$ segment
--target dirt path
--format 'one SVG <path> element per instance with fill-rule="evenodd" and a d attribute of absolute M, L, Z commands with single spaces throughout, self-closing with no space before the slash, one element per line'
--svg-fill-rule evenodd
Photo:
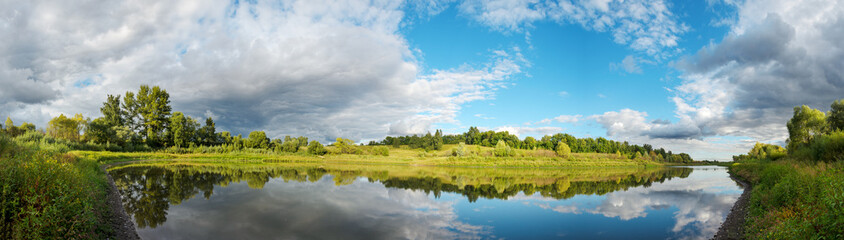
<path fill-rule="evenodd" d="M 744 186 L 744 191 L 732 208 L 730 213 L 722 224 L 715 236 L 711 239 L 717 240 L 730 239 L 743 239 L 744 227 L 745 219 L 747 215 L 747 204 L 748 204 L 752 187 L 744 181 L 731 177 L 735 181 Z"/>

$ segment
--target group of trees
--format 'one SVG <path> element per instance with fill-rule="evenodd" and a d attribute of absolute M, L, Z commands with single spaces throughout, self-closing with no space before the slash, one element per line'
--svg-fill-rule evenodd
<path fill-rule="evenodd" d="M 19 126 L 15 126 L 13 121 L 12 121 L 10 117 L 7 117 L 5 123 L 6 124 L 0 125 L 0 131 L 1 131 L 10 136 L 15 137 L 21 135 L 26 132 L 35 130 L 35 125 L 30 123 L 25 122 L 23 123 Z"/>
<path fill-rule="evenodd" d="M 489 131 L 482 132 L 476 127 L 470 127 L 468 131 L 461 134 L 443 135 L 441 130 L 437 130 L 433 135 L 429 133 L 423 136 L 416 135 L 393 137 L 389 136 L 379 142 L 371 141 L 368 145 L 384 145 L 396 147 L 406 145 L 412 148 L 423 148 L 427 150 L 439 150 L 443 144 L 453 144 L 464 143 L 468 145 L 476 145 L 503 149 L 501 154 L 507 155 L 506 151 L 503 147 L 532 150 L 543 149 L 554 151 L 561 156 L 567 156 L 571 153 L 606 153 L 623 155 L 634 159 L 643 158 L 655 161 L 666 162 L 692 162 L 693 160 L 688 154 L 682 153 L 676 154 L 662 148 L 656 149 L 651 145 L 647 144 L 641 145 L 632 145 L 627 142 L 621 142 L 610 140 L 600 137 L 596 139 L 590 138 L 577 138 L 571 135 L 560 133 L 552 135 L 547 135 L 538 140 L 529 136 L 522 139 L 506 131 L 499 132 Z"/>
<path fill-rule="evenodd" d="M 758 160 L 778 160 L 788 155 L 796 159 L 804 160 L 811 159 L 817 161 L 833 161 L 844 160 L 844 99 L 833 101 L 830 107 L 830 111 L 824 112 L 805 105 L 795 107 L 792 118 L 786 124 L 789 136 L 786 142 L 786 148 L 770 144 L 758 143 L 746 154 L 733 156 L 733 161 Z"/>
<path fill-rule="evenodd" d="M 197 120 L 181 112 L 172 112 L 167 91 L 157 86 L 151 87 L 142 84 L 137 93 L 129 91 L 123 96 L 108 95 L 100 110 L 103 116 L 92 120 L 80 114 L 69 117 L 62 114 L 50 120 L 47 129 L 38 131 L 39 136 L 46 134 L 54 138 L 67 140 L 72 142 L 98 146 L 102 149 L 122 151 L 155 150 L 153 149 L 175 148 L 214 147 L 216 152 L 228 152 L 246 149 L 256 149 L 277 152 L 292 152 L 307 151 L 308 153 L 321 155 L 327 153 L 326 148 L 316 140 L 309 143 L 307 137 L 293 137 L 287 136 L 282 139 L 269 139 L 264 131 L 252 131 L 246 139 L 240 135 L 234 136 L 229 132 L 217 132 L 214 120 L 210 117 L 206 118 L 203 125 Z M 26 122 L 17 127 L 8 116 L 5 124 L 0 125 L 0 129 L 10 136 L 15 137 L 31 131 L 36 132 L 35 125 Z M 310 145 L 314 145 L 314 149 L 306 149 Z"/>
<path fill-rule="evenodd" d="M 757 142 L 751 150 L 746 154 L 736 156 L 732 156 L 734 161 L 742 161 L 752 159 L 777 160 L 781 158 L 786 156 L 786 149 L 776 145 L 761 143 Z"/>
<path fill-rule="evenodd" d="M 817 109 L 813 109 L 805 105 L 795 107 L 793 116 L 787 123 L 789 137 L 786 142 L 788 154 L 795 154 L 800 159 L 811 159 L 825 161 L 833 161 L 844 160 L 844 99 L 834 101 L 831 105 L 830 111 L 826 113 Z"/>

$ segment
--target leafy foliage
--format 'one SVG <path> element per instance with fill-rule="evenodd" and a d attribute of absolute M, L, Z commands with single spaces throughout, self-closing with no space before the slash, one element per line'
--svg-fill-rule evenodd
<path fill-rule="evenodd" d="M 562 142 L 558 142 L 557 146 L 555 150 L 555 153 L 559 156 L 563 158 L 567 158 L 570 157 L 571 153 L 571 150 L 568 145 Z"/>

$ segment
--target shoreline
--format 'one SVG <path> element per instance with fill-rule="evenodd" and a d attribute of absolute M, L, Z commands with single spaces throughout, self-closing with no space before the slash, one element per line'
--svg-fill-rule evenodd
<path fill-rule="evenodd" d="M 114 231 L 112 235 L 115 239 L 141 239 L 137 232 L 135 224 L 131 218 L 126 212 L 122 205 L 121 196 L 111 176 L 107 170 L 107 168 L 115 164 L 105 164 L 100 166 L 100 168 L 105 174 L 108 180 L 107 204 L 111 212 L 109 223 Z"/>
<path fill-rule="evenodd" d="M 752 186 L 746 182 L 731 175 L 730 178 L 743 186 L 743 192 L 731 209 L 730 212 L 716 234 L 711 239 L 715 240 L 736 239 L 743 239 L 744 225 L 747 214 L 747 207 L 752 189 Z"/>

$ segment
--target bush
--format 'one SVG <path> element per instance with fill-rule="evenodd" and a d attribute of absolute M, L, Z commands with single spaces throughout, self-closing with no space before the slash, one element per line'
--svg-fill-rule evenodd
<path fill-rule="evenodd" d="M 307 151 L 308 153 L 314 155 L 323 155 L 327 153 L 327 151 L 323 145 L 319 142 L 314 140 L 310 142 Z"/>
<path fill-rule="evenodd" d="M 555 151 L 556 155 L 563 158 L 569 158 L 571 154 L 571 150 L 569 146 L 567 144 L 560 141 L 559 143 L 558 141 Z"/>
<path fill-rule="evenodd" d="M 462 142 L 460 142 L 458 146 L 452 149 L 452 156 L 462 157 L 466 155 L 466 153 L 465 144 Z"/>
<path fill-rule="evenodd" d="M 374 155 L 389 156 L 389 148 L 385 146 L 377 146 L 372 149 L 372 154 Z"/>
<path fill-rule="evenodd" d="M 499 140 L 493 152 L 496 157 L 501 157 L 514 156 L 516 152 L 512 150 L 503 140 Z"/>
<path fill-rule="evenodd" d="M 817 161 L 828 162 L 840 161 L 844 160 L 844 131 L 837 131 L 830 134 L 819 136 L 814 139 L 809 147 L 813 160 Z"/>

